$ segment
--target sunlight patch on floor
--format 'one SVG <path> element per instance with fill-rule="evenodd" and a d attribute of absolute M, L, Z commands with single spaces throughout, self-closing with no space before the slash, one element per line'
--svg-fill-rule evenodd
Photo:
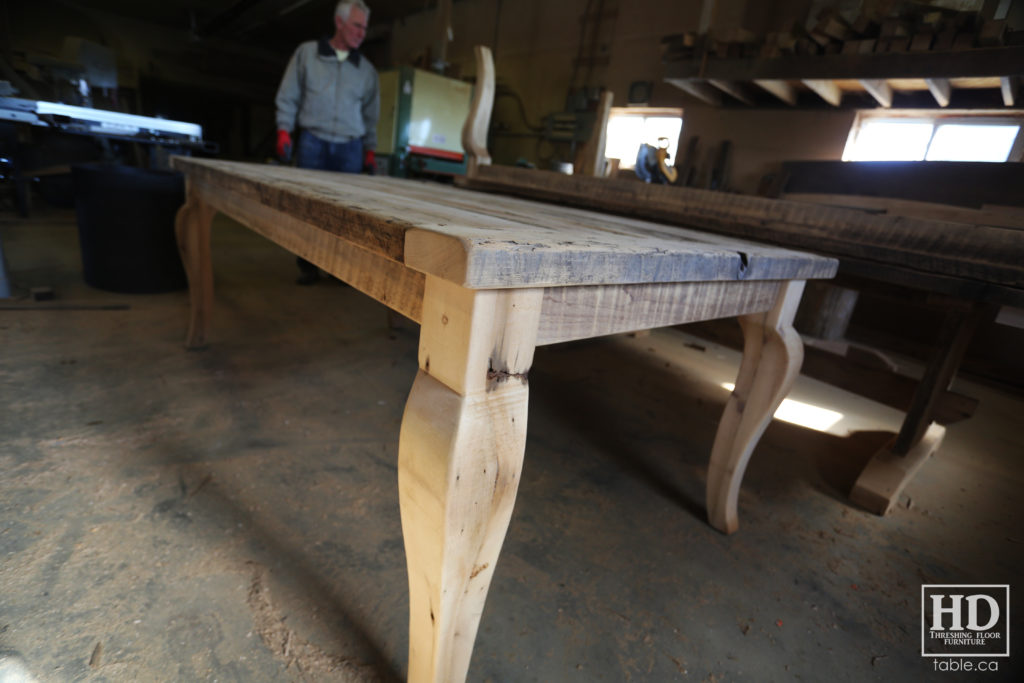
<path fill-rule="evenodd" d="M 844 417 L 842 413 L 793 399 L 785 398 L 773 416 L 780 420 L 818 431 L 827 432 Z M 726 382 L 720 385 L 731 392 L 735 388 L 734 384 Z"/>

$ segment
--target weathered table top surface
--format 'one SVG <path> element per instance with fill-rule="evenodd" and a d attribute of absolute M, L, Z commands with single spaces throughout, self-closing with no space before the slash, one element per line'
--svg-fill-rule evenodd
<path fill-rule="evenodd" d="M 453 281 L 469 288 L 492 288 L 745 280 L 783 280 L 833 277 L 837 260 L 719 235 L 586 210 L 455 188 L 436 183 L 386 177 L 333 173 L 280 166 L 176 157 L 173 165 L 205 190 L 231 193 L 340 236 L 358 246 L 404 264 L 413 269 Z"/>

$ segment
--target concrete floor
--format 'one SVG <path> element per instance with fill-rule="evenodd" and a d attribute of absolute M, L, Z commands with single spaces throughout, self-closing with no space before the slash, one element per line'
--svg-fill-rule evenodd
<path fill-rule="evenodd" d="M 384 308 L 336 281 L 300 289 L 291 255 L 221 218 L 213 236 L 218 303 L 209 350 L 184 352 L 186 294 L 125 295 L 100 292 L 83 285 L 73 212 L 42 209 L 31 221 L 0 214 L 0 225 L 13 279 L 22 287 L 52 285 L 63 304 L 122 303 L 128 310 L 0 311 L 0 680 L 75 681 L 401 681 L 406 669 L 407 592 L 396 488 L 397 438 L 403 407 L 416 367 L 417 328 L 411 322 L 389 330 Z M 1022 397 L 959 379 L 957 389 L 982 399 L 975 418 L 950 427 L 944 447 L 907 489 L 896 513 L 881 519 L 854 508 L 844 498 L 860 465 L 899 423 L 900 414 L 801 377 L 792 397 L 844 413 L 835 435 L 773 421 L 753 458 L 740 496 L 741 530 L 729 538 L 706 526 L 702 509 L 707 457 L 738 355 L 674 329 L 539 349 L 531 375 L 530 428 L 519 498 L 476 642 L 469 678 L 474 681 L 964 680 L 919 656 L 921 583 L 1016 583 L 1024 571 Z M 1019 680 L 1019 656 L 978 680 Z"/>

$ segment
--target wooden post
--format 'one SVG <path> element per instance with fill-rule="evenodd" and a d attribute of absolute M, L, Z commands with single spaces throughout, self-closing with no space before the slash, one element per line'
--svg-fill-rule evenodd
<path fill-rule="evenodd" d="M 203 348 L 206 344 L 206 337 L 213 306 L 213 281 L 210 242 L 211 226 L 215 210 L 199 198 L 190 181 L 187 186 L 187 200 L 176 215 L 175 230 L 178 247 L 189 284 L 190 318 L 185 347 L 191 349 Z"/>
<path fill-rule="evenodd" d="M 419 356 L 420 367 L 405 409 L 400 436 L 398 473 L 400 506 L 410 585 L 409 682 L 459 682 L 465 679 L 482 610 L 514 505 L 525 448 L 528 392 L 526 375 L 533 360 L 543 289 L 472 291 L 429 275 L 425 286 Z"/>
<path fill-rule="evenodd" d="M 795 327 L 806 336 L 829 341 L 840 341 L 844 339 L 860 294 L 855 290 L 836 286 L 828 283 L 814 281 L 808 284 L 796 317 Z"/>
<path fill-rule="evenodd" d="M 467 175 L 472 176 L 478 165 L 489 165 L 491 161 L 487 147 L 487 135 L 493 108 L 495 89 L 495 71 L 491 50 L 484 46 L 475 46 L 476 68 L 476 83 L 470 111 L 462 131 L 462 142 L 467 158 Z"/>
<path fill-rule="evenodd" d="M 452 39 L 451 17 L 452 13 L 452 0 L 438 0 L 436 10 L 436 40 L 434 52 L 436 56 L 432 66 L 440 74 L 444 75 L 447 64 L 447 58 L 448 44 Z"/>
<path fill-rule="evenodd" d="M 790 281 L 782 284 L 773 309 L 767 312 L 739 317 L 744 337 L 743 357 L 733 392 L 727 403 L 719 425 L 712 451 L 707 482 L 707 506 L 710 525 L 726 533 L 734 533 L 738 527 L 737 503 L 740 484 L 753 449 L 798 375 L 803 356 L 802 343 L 792 324 L 804 286 L 804 281 Z"/>
<path fill-rule="evenodd" d="M 596 113 L 593 130 L 588 141 L 582 148 L 578 157 L 578 172 L 583 175 L 598 177 L 604 177 L 606 164 L 605 158 L 606 136 L 607 127 L 614 96 L 613 92 L 605 91 L 601 96 Z"/>

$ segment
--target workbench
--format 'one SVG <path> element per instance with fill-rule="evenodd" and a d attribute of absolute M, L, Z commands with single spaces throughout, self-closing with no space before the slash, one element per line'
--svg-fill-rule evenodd
<path fill-rule="evenodd" d="M 737 315 L 745 336 L 743 359 L 714 441 L 706 486 L 710 524 L 728 533 L 737 529 L 737 498 L 741 479 L 754 447 L 799 371 L 803 344 L 791 325 L 806 279 L 833 277 L 836 260 L 743 240 L 602 213 L 397 178 L 334 174 L 293 168 L 176 157 L 172 164 L 187 177 L 187 200 L 177 216 L 177 238 L 189 281 L 191 310 L 186 347 L 205 346 L 214 309 L 210 237 L 212 215 L 220 211 L 419 324 L 419 366 L 404 412 L 399 441 L 398 486 L 410 589 L 409 681 L 460 681 L 465 678 L 481 613 L 515 501 L 526 442 L 528 374 L 536 346 Z"/>

